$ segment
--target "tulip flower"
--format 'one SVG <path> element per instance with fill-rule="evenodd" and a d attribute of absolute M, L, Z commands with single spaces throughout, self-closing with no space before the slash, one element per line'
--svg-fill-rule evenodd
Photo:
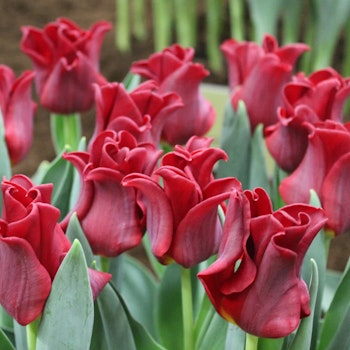
<path fill-rule="evenodd" d="M 303 259 L 307 250 L 315 236 L 325 223 L 326 218 L 322 209 L 302 204 L 289 205 L 273 212 L 270 199 L 265 191 L 261 187 L 251 191 L 233 191 L 230 197 L 226 215 L 223 238 L 219 250 L 217 260 L 209 267 L 198 274 L 212 303 L 219 314 L 228 321 L 235 323 L 246 332 L 257 336 L 270 338 L 287 336 L 296 329 L 302 317 L 310 315 L 309 301 L 310 297 L 306 283 L 300 277 Z"/>
<path fill-rule="evenodd" d="M 168 264 L 174 261 L 186 268 L 193 266 L 205 260 L 216 253 L 222 236 L 222 228 L 218 214 L 218 208 L 229 196 L 232 189 L 241 189 L 241 184 L 235 178 L 225 178 L 214 180 L 212 172 L 214 164 L 221 159 L 226 159 L 226 153 L 219 149 L 209 147 L 211 140 L 192 137 L 185 147 L 176 145 L 174 151 L 166 154 L 163 158 L 160 166 L 154 173 L 153 177 L 142 174 L 130 174 L 124 178 L 123 183 L 126 188 L 136 188 L 142 195 L 142 199 L 147 210 L 146 224 L 153 254 L 162 264 Z M 163 180 L 163 188 L 156 180 L 159 176 Z"/>
<path fill-rule="evenodd" d="M 2 184 L 3 204 L 3 214 L 0 220 L 0 273 L 1 277 L 0 290 L 0 303 L 9 314 L 21 325 L 27 325 L 36 319 L 42 312 L 51 289 L 52 282 L 61 262 L 71 246 L 70 242 L 57 222 L 60 214 L 58 209 L 49 204 L 53 185 L 49 184 L 35 186 L 30 179 L 23 175 L 15 175 L 8 181 L 4 180 Z M 91 270 L 89 274 L 93 296 L 96 297 L 110 279 L 111 275 Z"/>
<path fill-rule="evenodd" d="M 153 54 L 146 60 L 141 60 L 134 63 L 131 68 L 131 72 L 156 81 L 159 85 L 159 93 L 173 92 L 180 96 L 183 103 L 183 107 L 171 113 L 164 125 L 163 129 L 162 138 L 171 145 L 180 144 L 185 144 L 193 135 L 202 136 L 209 131 L 213 124 L 215 119 L 215 112 L 210 102 L 206 100 L 200 91 L 200 83 L 209 73 L 201 64 L 193 63 L 194 51 L 192 48 L 184 48 L 176 43 L 160 52 Z"/>
<path fill-rule="evenodd" d="M 32 61 L 36 74 L 35 78 L 36 88 L 41 104 L 52 112 L 60 114 L 70 114 L 89 110 L 94 102 L 93 83 L 105 83 L 106 79 L 99 73 L 99 57 L 104 36 L 111 28 L 111 24 L 104 21 L 97 22 L 88 30 L 83 30 L 71 21 L 65 18 L 60 18 L 48 24 L 42 29 L 31 26 L 22 26 L 22 34 L 21 49 Z"/>
<path fill-rule="evenodd" d="M 129 249 L 136 247 L 141 241 L 143 234 L 143 213 L 138 204 L 138 199 L 134 189 L 122 186 L 121 182 L 127 174 L 134 173 L 151 174 L 161 153 L 153 144 L 144 143 L 138 144 L 134 136 L 126 131 L 116 132 L 112 130 L 106 130 L 98 135 L 91 147 L 90 152 L 73 152 L 64 154 L 63 157 L 71 162 L 79 171 L 81 179 L 81 185 L 80 195 L 74 208 L 61 224 L 64 229 L 66 228 L 71 214 L 75 212 L 94 253 L 107 257 L 114 257 Z"/>
<path fill-rule="evenodd" d="M 350 227 L 350 215 L 348 203 L 349 198 L 348 182 L 350 166 L 349 160 L 350 156 L 350 123 L 345 124 L 334 122 L 330 120 L 322 123 L 312 124 L 308 124 L 309 130 L 309 143 L 304 158 L 294 172 L 282 181 L 280 187 L 280 193 L 283 199 L 287 203 L 299 202 L 308 203 L 310 199 L 310 189 L 313 189 L 317 194 L 325 211 L 328 218 L 327 228 L 332 231 L 337 235 L 349 231 Z"/>
<path fill-rule="evenodd" d="M 175 93 L 159 93 L 159 86 L 153 81 L 146 81 L 129 93 L 121 83 L 109 83 L 102 86 L 95 85 L 96 119 L 96 123 L 94 133 L 89 143 L 92 144 L 97 135 L 101 132 L 108 129 L 116 131 L 127 130 L 132 134 L 140 141 L 153 143 L 157 147 L 159 146 L 162 130 L 165 123 L 173 111 L 177 110 L 182 104 L 181 100 Z"/>
<path fill-rule="evenodd" d="M 34 78 L 34 72 L 30 71 L 25 71 L 21 76 L 16 79 L 14 72 L 8 67 L 4 65 L 0 65 L 0 107 L 5 129 L 5 138 L 10 158 L 13 165 L 18 164 L 28 154 L 32 144 L 33 134 L 33 118 L 36 110 L 36 106 L 31 97 L 31 85 Z"/>
<path fill-rule="evenodd" d="M 308 49 L 307 45 L 300 43 L 291 44 L 279 47 L 275 38 L 270 35 L 265 35 L 261 46 L 253 42 L 239 42 L 233 39 L 227 40 L 220 46 L 227 60 L 232 107 L 237 110 L 239 100 L 243 100 L 246 106 L 251 126 L 252 132 L 260 122 L 265 126 L 273 124 L 277 121 L 277 108 L 281 105 L 282 99 L 282 88 L 292 77 L 294 67 L 299 56 Z"/>
<path fill-rule="evenodd" d="M 294 78 L 292 82 L 286 84 L 283 90 L 283 104 L 278 111 L 278 122 L 270 126 L 265 129 L 265 138 L 268 150 L 281 168 L 287 172 L 291 172 L 295 170 L 300 163 L 304 156 L 308 145 L 308 130 L 307 123 L 315 123 L 329 119 L 338 122 L 343 121 L 343 110 L 344 104 L 350 93 L 350 78 L 344 78 L 332 68 L 326 68 L 312 73 L 308 78 L 302 73 L 297 74 Z"/>

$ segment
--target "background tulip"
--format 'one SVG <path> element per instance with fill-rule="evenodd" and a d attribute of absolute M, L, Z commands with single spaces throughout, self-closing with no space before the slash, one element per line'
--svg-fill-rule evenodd
<path fill-rule="evenodd" d="M 31 95 L 31 85 L 34 78 L 34 72 L 30 71 L 25 71 L 21 76 L 16 79 L 15 75 L 11 68 L 4 65 L 0 65 L 0 106 L 5 129 L 5 138 L 10 158 L 13 165 L 18 164 L 29 152 L 32 144 L 33 134 L 33 119 L 36 109 L 36 105 L 33 101 Z"/>
<path fill-rule="evenodd" d="M 282 169 L 288 172 L 292 172 L 300 163 L 305 154 L 308 143 L 308 130 L 307 123 L 315 123 L 329 119 L 338 122 L 343 121 L 343 112 L 344 104 L 350 93 L 350 82 L 349 78 L 343 78 L 333 68 L 327 68 L 312 73 L 308 78 L 302 73 L 297 74 L 294 78 L 292 82 L 286 84 L 283 90 L 283 103 L 281 107 L 278 111 L 278 122 L 270 126 L 265 129 L 265 138 L 268 149 L 271 154 Z"/>
<path fill-rule="evenodd" d="M 200 90 L 200 83 L 209 73 L 201 64 L 193 63 L 194 51 L 192 48 L 184 48 L 179 45 L 175 44 L 160 52 L 153 54 L 146 60 L 141 60 L 134 63 L 131 68 L 131 71 L 144 77 L 156 81 L 159 85 L 159 93 L 173 92 L 182 98 L 183 107 L 174 112 L 169 115 L 163 128 L 162 137 L 165 141 L 172 145 L 179 144 L 185 144 L 193 135 L 202 136 L 209 131 L 213 124 L 215 119 L 215 112 L 210 102 L 204 98 Z"/>
<path fill-rule="evenodd" d="M 36 74 L 35 78 L 36 88 L 41 104 L 54 113 L 69 114 L 89 110 L 94 102 L 92 83 L 103 83 L 107 80 L 99 73 L 99 57 L 104 36 L 111 28 L 111 24 L 104 21 L 97 22 L 88 30 L 81 29 L 73 22 L 65 18 L 60 18 L 53 22 L 49 23 L 42 29 L 31 26 L 22 26 L 22 34 L 21 49 L 32 61 Z"/>
<path fill-rule="evenodd" d="M 265 126 L 273 124 L 277 121 L 277 108 L 281 105 L 282 97 L 282 87 L 291 79 L 294 67 L 298 58 L 304 51 L 308 50 L 308 46 L 300 43 L 287 45 L 279 47 L 276 39 L 270 35 L 265 35 L 261 48 L 258 44 L 251 42 L 239 42 L 233 39 L 227 40 L 220 46 L 226 58 L 228 66 L 230 92 L 231 96 L 231 103 L 235 111 L 238 107 L 238 101 L 243 100 L 246 106 L 249 117 L 252 131 L 260 122 Z M 268 90 L 266 86 L 264 82 L 268 83 Z"/>
<path fill-rule="evenodd" d="M 245 331 L 256 336 L 272 338 L 285 336 L 291 333 L 298 326 L 300 319 L 310 314 L 308 288 L 300 276 L 302 262 L 306 252 L 315 236 L 325 223 L 326 219 L 322 209 L 302 204 L 289 205 L 273 212 L 271 202 L 266 192 L 262 188 L 258 188 L 253 191 L 233 191 L 229 200 L 224 227 L 224 233 L 218 254 L 218 258 L 211 266 L 197 274 L 203 284 L 210 299 L 219 314 L 228 321 L 235 323 Z"/>

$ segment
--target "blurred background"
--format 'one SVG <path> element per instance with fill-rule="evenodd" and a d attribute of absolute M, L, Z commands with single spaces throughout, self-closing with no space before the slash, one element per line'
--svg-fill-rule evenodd
<path fill-rule="evenodd" d="M 312 50 L 303 57 L 297 68 L 307 73 L 331 65 L 344 76 L 350 75 L 350 5 L 349 0 L 295 0 L 291 1 L 275 0 L 113 0 L 38 0 L 34 1 L 18 0 L 0 0 L 0 64 L 5 64 L 11 67 L 17 75 L 27 69 L 31 69 L 31 61 L 20 51 L 21 25 L 32 25 L 40 28 L 60 17 L 66 17 L 76 22 L 78 26 L 87 29 L 95 22 L 103 19 L 111 22 L 115 27 L 106 35 L 101 54 L 101 72 L 110 81 L 122 81 L 133 61 L 146 58 L 152 53 L 176 42 L 196 48 L 195 61 L 203 64 L 212 74 L 203 82 L 227 87 L 226 66 L 218 46 L 227 38 L 233 37 L 239 40 L 252 40 L 260 42 L 266 32 L 276 35 L 281 45 L 290 42 L 302 41 L 309 44 Z M 35 118 L 35 129 L 34 142 L 29 156 L 20 164 L 14 168 L 14 173 L 23 173 L 31 177 L 43 159 L 52 160 L 54 156 L 54 151 L 49 141 L 49 112 L 39 106 Z M 329 268 L 343 270 L 350 254 L 350 237 L 348 233 L 332 240 Z M 94 110 L 83 116 L 84 133 L 88 138 L 91 134 L 94 124 Z"/>

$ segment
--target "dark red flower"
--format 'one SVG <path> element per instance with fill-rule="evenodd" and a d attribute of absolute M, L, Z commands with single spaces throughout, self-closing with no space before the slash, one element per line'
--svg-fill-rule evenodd
<path fill-rule="evenodd" d="M 8 67 L 4 65 L 0 65 L 0 107 L 5 129 L 5 138 L 10 158 L 13 165 L 19 163 L 28 153 L 32 144 L 33 134 L 33 119 L 36 108 L 36 106 L 31 97 L 31 85 L 34 78 L 34 72 L 30 71 L 25 71 L 21 76 L 16 79 L 14 72 Z"/>
<path fill-rule="evenodd" d="M 260 122 L 265 126 L 273 124 L 277 121 L 277 108 L 281 105 L 282 99 L 282 89 L 285 83 L 290 81 L 296 61 L 301 54 L 308 49 L 307 45 L 299 43 L 291 44 L 279 47 L 275 38 L 270 35 L 265 35 L 262 46 L 252 42 L 239 42 L 233 39 L 226 40 L 221 46 L 221 48 L 226 57 L 229 75 L 229 84 L 231 92 L 231 102 L 234 109 L 237 109 L 239 100 L 243 100 L 246 106 L 251 125 L 252 131 Z"/>
<path fill-rule="evenodd" d="M 350 214 L 348 202 L 350 194 L 349 188 L 350 164 L 350 123 L 344 124 L 331 121 L 327 121 L 322 123 L 308 124 L 309 128 L 308 146 L 304 158 L 294 172 L 282 181 L 280 187 L 280 192 L 283 199 L 286 203 L 292 203 L 299 202 L 308 203 L 310 199 L 310 190 L 313 189 L 317 194 L 329 220 L 326 226 L 333 231 L 337 235 L 345 232 L 350 229 Z"/>
<path fill-rule="evenodd" d="M 104 21 L 97 22 L 88 30 L 83 30 L 71 21 L 65 18 L 60 18 L 53 22 L 49 23 L 42 29 L 31 26 L 22 27 L 23 36 L 21 43 L 21 50 L 29 56 L 33 63 L 36 74 L 35 81 L 38 94 L 42 105 L 55 113 L 67 114 L 89 110 L 93 105 L 94 97 L 92 84 L 106 82 L 105 78 L 99 73 L 99 59 L 103 38 L 107 31 L 111 29 L 111 24 Z"/>
<path fill-rule="evenodd" d="M 226 153 L 219 149 L 209 147 L 210 140 L 205 138 L 203 142 L 197 137 L 192 137 L 186 147 L 176 146 L 174 151 L 168 153 L 163 157 L 161 166 L 155 171 L 154 176 L 162 178 L 163 188 L 153 177 L 140 174 L 131 174 L 124 178 L 123 183 L 127 188 L 133 187 L 139 190 L 143 196 L 147 214 L 146 223 L 153 253 L 158 260 L 165 264 L 175 261 L 185 267 L 191 267 L 205 260 L 217 252 L 222 233 L 222 228 L 218 214 L 218 208 L 229 196 L 232 189 L 240 189 L 241 185 L 235 178 L 225 178 L 214 180 L 212 172 L 214 164 L 221 159 L 226 159 Z"/>
<path fill-rule="evenodd" d="M 194 51 L 192 48 L 184 48 L 176 43 L 160 52 L 152 54 L 147 60 L 141 60 L 132 64 L 131 71 L 134 73 L 155 81 L 159 84 L 159 93 L 172 92 L 181 97 L 183 103 L 183 107 L 171 113 L 164 125 L 162 136 L 164 140 L 173 145 L 178 144 L 185 144 L 189 138 L 195 135 L 202 136 L 210 129 L 214 122 L 215 118 L 215 113 L 210 103 L 205 99 L 200 90 L 200 83 L 209 73 L 201 64 L 193 63 Z"/>
<path fill-rule="evenodd" d="M 116 256 L 136 246 L 140 243 L 144 232 L 143 227 L 143 214 L 139 208 L 135 189 L 124 187 L 121 183 L 125 176 L 131 173 L 151 174 L 161 153 L 153 144 L 145 143 L 139 144 L 133 135 L 126 131 L 116 132 L 112 130 L 107 130 L 100 133 L 96 138 L 89 152 L 73 152 L 64 154 L 64 158 L 70 161 L 80 173 L 82 185 L 79 198 L 74 208 L 61 224 L 63 228 L 67 226 L 71 213 L 76 212 L 78 218 L 94 253 L 100 255 L 111 257 Z"/>
<path fill-rule="evenodd" d="M 228 321 L 235 323 L 245 331 L 256 336 L 270 338 L 287 336 L 298 326 L 300 319 L 310 314 L 308 288 L 300 276 L 303 259 L 307 250 L 315 236 L 325 223 L 326 219 L 322 209 L 302 204 L 289 205 L 273 212 L 271 202 L 266 192 L 262 188 L 258 188 L 253 191 L 232 192 L 227 209 L 223 238 L 220 246 L 217 260 L 210 266 L 198 274 L 211 301 L 219 314 Z"/>
<path fill-rule="evenodd" d="M 302 73 L 297 74 L 291 83 L 286 84 L 283 90 L 283 104 L 278 111 L 278 122 L 270 126 L 265 129 L 265 136 L 267 147 L 279 166 L 284 170 L 291 173 L 298 166 L 305 154 L 308 143 L 308 130 L 307 123 L 316 123 L 327 119 L 339 122 L 343 121 L 343 110 L 344 104 L 350 93 L 350 78 L 343 79 L 333 68 L 326 68 L 312 73 L 308 78 Z"/>
<path fill-rule="evenodd" d="M 50 204 L 50 199 L 53 185 L 49 184 L 34 186 L 30 179 L 23 175 L 15 175 L 8 181 L 4 180 L 2 184 L 3 206 L 3 214 L 0 220 L 0 274 L 1 278 L 0 289 L 0 303 L 9 314 L 18 322 L 23 325 L 28 324 L 37 318 L 42 312 L 51 289 L 51 284 L 64 257 L 70 248 L 71 244 L 58 223 L 59 215 L 59 210 Z M 110 275 L 95 271 L 89 272 L 93 296 L 96 297 L 110 279 Z"/>
<path fill-rule="evenodd" d="M 141 84 L 135 89 L 129 93 L 122 84 L 116 83 L 110 83 L 100 86 L 95 85 L 96 119 L 96 124 L 93 136 L 90 142 L 90 145 L 99 133 L 107 129 L 117 131 L 126 130 L 133 134 L 139 142 L 151 142 L 157 147 L 159 146 L 162 130 L 167 119 L 171 116 L 172 112 L 182 106 L 181 100 L 175 93 L 160 93 L 158 85 L 153 81 L 148 81 Z"/>

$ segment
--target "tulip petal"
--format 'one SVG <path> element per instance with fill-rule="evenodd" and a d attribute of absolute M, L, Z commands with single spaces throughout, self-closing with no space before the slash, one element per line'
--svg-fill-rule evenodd
<path fill-rule="evenodd" d="M 0 292 L 0 302 L 9 314 L 22 325 L 26 325 L 35 320 L 41 313 L 51 289 L 51 279 L 47 271 L 39 262 L 28 242 L 16 237 L 10 237 L 8 238 L 0 238 L 0 273 L 1 277 Z M 11 267 L 11 272 L 8 268 Z"/>

